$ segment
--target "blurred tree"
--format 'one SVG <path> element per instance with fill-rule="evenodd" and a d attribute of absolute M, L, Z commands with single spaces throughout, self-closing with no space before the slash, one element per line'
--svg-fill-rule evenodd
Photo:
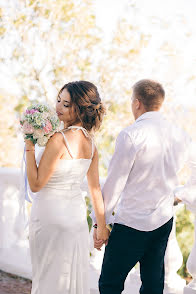
<path fill-rule="evenodd" d="M 21 156 L 18 131 L 18 116 L 32 100 L 54 102 L 58 90 L 68 81 L 84 79 L 92 81 L 96 84 L 107 107 L 107 114 L 99 133 L 95 136 L 100 155 L 100 176 L 106 176 L 109 160 L 114 150 L 115 140 L 121 129 L 132 123 L 133 119 L 130 102 L 132 92 L 131 87 L 138 80 L 142 78 L 153 78 L 162 82 L 166 90 L 166 99 L 163 109 L 164 114 L 168 119 L 187 130 L 192 137 L 196 139 L 195 126 L 196 122 L 195 109 L 192 104 L 196 93 L 196 78 L 194 66 L 192 66 L 195 61 L 194 48 L 195 42 L 193 30 L 188 23 L 183 14 L 177 14 L 144 15 L 143 5 L 139 7 L 139 1 L 131 1 L 121 19 L 117 23 L 110 41 L 105 40 L 101 29 L 97 27 L 93 8 L 94 0 L 82 0 L 11 0 L 2 2 L 0 13 L 1 26 L 0 31 L 0 76 L 2 84 L 0 91 L 0 147 L 2 151 L 0 158 L 1 166 L 19 166 Z M 186 261 L 192 242 L 193 228 L 190 224 L 189 238 L 186 238 L 186 249 L 184 249 L 183 228 L 192 222 L 189 215 L 185 210 L 177 218 L 177 236 Z M 185 168 L 180 175 L 181 183 L 185 182 L 189 172 Z M 184 264 L 180 274 L 186 276 Z"/>
<path fill-rule="evenodd" d="M 12 116 L 16 118 L 16 113 L 20 114 L 31 101 L 46 101 L 54 104 L 57 91 L 64 83 L 72 80 L 83 79 L 85 75 L 89 72 L 93 62 L 92 58 L 92 54 L 96 45 L 99 40 L 99 30 L 95 24 L 95 18 L 92 8 L 92 1 L 86 1 L 62 0 L 54 1 L 50 0 L 30 1 L 17 0 L 3 3 L 0 13 L 2 28 L 0 32 L 1 36 L 1 49 L 0 55 L 1 61 L 1 72 L 2 84 L 4 89 L 0 93 L 3 98 L 5 94 L 14 97 L 10 104 L 12 111 Z M 1 161 L 1 165 L 11 165 L 15 166 L 20 163 L 12 160 L 7 156 L 2 156 Z M 16 128 L 14 128 L 14 118 L 12 128 L 9 133 L 9 137 L 16 137 Z M 2 119 L 6 120 L 6 114 L 2 106 L 0 112 Z M 7 139 L 7 153 L 12 147 L 10 138 L 10 146 Z"/>

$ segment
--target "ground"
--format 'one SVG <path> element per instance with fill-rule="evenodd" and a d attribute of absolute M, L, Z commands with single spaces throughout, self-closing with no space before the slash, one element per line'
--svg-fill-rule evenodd
<path fill-rule="evenodd" d="M 0 270 L 0 294 L 30 294 L 31 288 L 31 282 L 30 280 L 19 277 L 16 276 L 8 273 L 6 273 Z"/>

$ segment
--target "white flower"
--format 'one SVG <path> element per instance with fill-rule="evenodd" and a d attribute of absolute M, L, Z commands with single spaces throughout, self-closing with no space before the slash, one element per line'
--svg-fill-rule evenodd
<path fill-rule="evenodd" d="M 50 118 L 50 121 L 55 123 L 56 121 L 57 123 L 58 117 L 54 115 L 55 116 L 51 116 Z"/>
<path fill-rule="evenodd" d="M 48 141 L 48 139 L 45 135 L 44 137 L 38 138 L 37 143 L 40 147 L 42 147 L 46 145 Z"/>
<path fill-rule="evenodd" d="M 44 130 L 40 129 L 36 129 L 33 134 L 33 138 L 35 139 L 42 138 L 44 135 Z"/>
<path fill-rule="evenodd" d="M 40 117 L 36 117 L 35 120 L 36 124 L 39 126 L 41 126 L 43 122 L 41 118 Z"/>
<path fill-rule="evenodd" d="M 44 119 L 48 118 L 49 114 L 50 113 L 44 112 L 42 115 L 42 119 Z"/>

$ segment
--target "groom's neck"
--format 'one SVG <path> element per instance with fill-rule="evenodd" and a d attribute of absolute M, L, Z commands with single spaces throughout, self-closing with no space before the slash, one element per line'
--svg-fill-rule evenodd
<path fill-rule="evenodd" d="M 142 115 L 147 112 L 150 112 L 155 111 L 156 112 L 160 110 L 160 109 L 149 110 L 147 111 L 143 109 L 143 110 L 138 112 L 138 113 L 135 114 L 135 121 L 137 119 Z"/>
<path fill-rule="evenodd" d="M 138 111 L 135 115 L 135 121 L 137 119 L 143 114 L 147 112 L 146 110 L 140 110 L 142 111 Z"/>

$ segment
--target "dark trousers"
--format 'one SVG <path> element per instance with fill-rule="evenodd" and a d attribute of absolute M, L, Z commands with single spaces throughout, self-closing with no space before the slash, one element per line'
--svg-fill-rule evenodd
<path fill-rule="evenodd" d="M 162 294 L 164 286 L 164 257 L 169 236 L 172 229 L 173 222 L 173 218 L 157 229 L 148 232 L 144 231 L 140 231 L 120 224 L 115 223 L 109 238 L 108 244 L 105 249 L 105 253 L 99 283 L 99 288 L 100 294 L 120 294 L 124 289 L 124 283 L 127 276 L 130 271 L 139 260 L 140 266 L 140 273 L 142 284 L 140 290 L 140 294 Z"/>

